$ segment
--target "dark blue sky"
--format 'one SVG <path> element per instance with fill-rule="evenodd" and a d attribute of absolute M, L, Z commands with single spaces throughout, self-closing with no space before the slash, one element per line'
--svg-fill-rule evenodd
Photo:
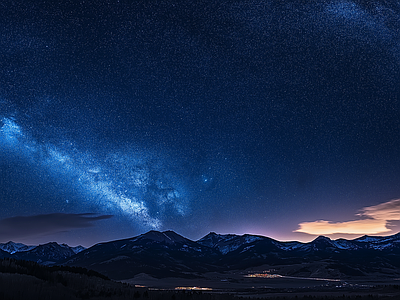
<path fill-rule="evenodd" d="M 317 234 L 350 237 L 366 234 L 391 234 L 398 231 L 400 216 L 400 138 L 400 3 L 383 1 L 116 1 L 6 1 L 0 3 L 0 242 L 17 241 L 35 243 L 53 240 L 87 246 L 96 242 L 132 236 L 153 229 L 162 230 L 171 229 L 192 239 L 199 238 L 211 231 L 223 233 L 256 233 L 279 239 L 312 240 Z M 54 220 L 62 216 L 62 226 Z M 45 222 L 47 230 L 37 224 Z M 17 224 L 18 230 L 8 230 Z"/>

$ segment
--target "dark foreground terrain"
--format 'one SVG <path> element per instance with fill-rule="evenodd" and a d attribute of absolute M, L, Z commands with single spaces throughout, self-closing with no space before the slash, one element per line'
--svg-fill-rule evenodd
<path fill-rule="evenodd" d="M 176 300 L 183 299 L 212 299 L 216 300 L 257 298 L 280 299 L 400 299 L 400 281 L 392 280 L 387 281 L 370 278 L 370 280 L 348 282 L 328 280 L 281 277 L 251 277 L 260 273 L 243 274 L 237 273 L 213 273 L 207 274 L 202 278 L 193 279 L 171 278 L 158 279 L 142 274 L 126 282 L 117 282 L 109 279 L 99 273 L 82 268 L 58 266 L 49 267 L 32 262 L 6 258 L 0 261 L 0 299 L 25 299 L 58 299 L 62 300 L 79 299 L 168 299 Z"/>

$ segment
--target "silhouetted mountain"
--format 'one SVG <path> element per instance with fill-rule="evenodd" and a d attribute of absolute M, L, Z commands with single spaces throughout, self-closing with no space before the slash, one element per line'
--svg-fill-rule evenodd
<path fill-rule="evenodd" d="M 219 235 L 213 232 L 209 233 L 209 234 L 197 241 L 200 244 L 212 248 L 217 248 L 221 254 L 226 254 L 237 249 L 246 244 L 249 244 L 255 241 L 259 241 L 267 238 L 266 237 L 251 235 L 246 234 L 241 236 L 232 234 L 223 235 Z"/>
<path fill-rule="evenodd" d="M 323 236 L 318 236 L 318 237 L 309 243 L 306 244 L 298 248 L 298 250 L 314 253 L 323 252 L 331 253 L 332 252 L 336 252 L 340 249 L 335 242 L 330 239 L 330 238 Z"/>
<path fill-rule="evenodd" d="M 28 246 L 24 244 L 20 243 L 15 243 L 9 240 L 9 242 L 0 244 L 0 258 L 8 257 L 12 257 L 18 259 L 33 261 L 44 264 L 53 264 L 61 260 L 63 260 L 76 254 L 86 249 L 86 248 L 81 246 L 71 247 L 65 244 L 60 244 L 53 242 L 42 245 L 36 246 Z M 5 252 L 11 255 L 9 255 L 1 252 Z"/>
<path fill-rule="evenodd" d="M 367 274 L 386 274 L 390 276 L 400 276 L 400 234 L 384 237 L 374 237 L 366 236 L 352 240 L 341 239 L 333 240 L 327 237 L 321 236 L 308 243 L 294 242 L 282 242 L 266 237 L 254 235 L 236 235 L 232 234 L 220 235 L 212 232 L 197 241 L 190 240 L 172 231 L 151 231 L 132 238 L 97 244 L 83 251 L 78 247 L 72 248 L 64 244 L 50 243 L 38 246 L 31 250 L 12 254 L 0 250 L 0 257 L 11 257 L 39 262 L 43 264 L 61 264 L 89 268 L 99 272 L 113 279 L 126 279 L 131 278 L 140 273 L 145 273 L 155 277 L 195 277 L 207 272 L 217 271 L 240 270 L 263 266 L 294 266 L 284 270 L 286 275 L 299 276 L 329 276 L 333 277 L 360 276 Z"/>
<path fill-rule="evenodd" d="M 6 243 L 0 243 L 0 249 L 7 252 L 11 254 L 13 254 L 17 252 L 21 252 L 28 251 L 36 247 L 37 246 L 28 246 L 24 244 L 20 243 L 15 243 L 11 241 L 10 241 Z"/>
<path fill-rule="evenodd" d="M 193 273 L 200 272 L 205 272 L 218 269 L 212 263 L 219 253 L 212 249 L 183 237 L 171 231 L 160 232 L 156 231 L 149 232 L 133 238 L 98 244 L 83 251 L 63 262 L 67 265 L 74 266 L 90 266 L 90 268 L 114 279 L 123 279 L 130 278 L 139 273 L 145 273 L 150 274 L 155 277 L 166 277 L 170 276 L 181 277 L 194 277 Z"/>
<path fill-rule="evenodd" d="M 397 234 L 390 236 L 383 237 L 367 236 L 366 235 L 362 237 L 356 239 L 352 241 L 364 248 L 368 248 L 378 250 L 386 250 L 390 249 L 394 251 L 399 250 L 400 250 L 400 233 L 397 233 Z"/>
<path fill-rule="evenodd" d="M 151 231 L 134 238 L 98 244 L 63 262 L 68 265 L 89 267 L 114 279 L 124 279 L 133 277 L 140 273 L 146 273 L 156 277 L 183 277 L 198 276 L 205 272 L 231 270 L 241 270 L 258 266 L 267 265 L 274 266 L 304 263 L 309 264 L 317 262 L 326 269 L 335 269 L 340 276 L 360 276 L 384 268 L 395 274 L 400 274 L 398 263 L 393 262 L 400 258 L 398 235 L 387 237 L 373 237 L 369 241 L 366 237 L 354 240 L 339 239 L 335 240 L 321 236 L 309 243 L 291 242 L 282 242 L 266 237 L 254 235 L 219 235 L 213 232 L 195 242 L 185 238 L 171 231 L 160 232 L 156 231 Z M 312 270 L 308 272 L 302 272 L 308 276 L 314 274 Z"/>
<path fill-rule="evenodd" d="M 150 243 L 165 243 L 170 245 L 183 243 L 186 244 L 188 243 L 194 245 L 193 241 L 190 240 L 178 234 L 173 231 L 167 231 L 161 232 L 152 230 L 148 232 L 137 237 L 131 239 L 131 242 L 143 242 L 147 244 Z"/>
<path fill-rule="evenodd" d="M 61 260 L 63 260 L 72 256 L 76 254 L 75 253 L 72 248 L 65 244 L 60 245 L 56 242 L 52 242 L 46 244 L 40 245 L 28 251 L 20 252 L 16 252 L 12 257 L 25 260 L 33 261 L 44 264 L 53 264 Z"/>

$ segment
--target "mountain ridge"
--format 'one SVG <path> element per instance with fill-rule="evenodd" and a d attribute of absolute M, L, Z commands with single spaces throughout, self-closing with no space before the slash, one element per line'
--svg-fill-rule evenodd
<path fill-rule="evenodd" d="M 65 265 L 85 267 L 89 266 L 95 270 L 111 278 L 120 279 L 132 278 L 138 274 L 145 273 L 157 278 L 170 277 L 195 277 L 207 272 L 235 270 L 244 270 L 265 265 L 273 266 L 282 265 L 302 265 L 303 270 L 306 265 L 317 263 L 328 274 L 342 274 L 339 276 L 361 276 L 375 272 L 384 266 L 388 273 L 400 275 L 400 239 L 398 234 L 391 236 L 375 238 L 373 244 L 365 240 L 350 240 L 342 239 L 332 240 L 328 237 L 320 236 L 307 243 L 303 243 L 295 241 L 283 242 L 267 237 L 256 235 L 217 234 L 212 232 L 194 242 L 172 231 L 150 231 L 150 232 L 128 239 L 114 241 L 95 245 L 64 261 Z M 303 271 L 298 274 L 306 274 L 310 276 L 316 273 Z M 129 271 L 122 271 L 129 266 Z M 287 275 L 297 275 L 292 274 L 288 271 Z M 329 271 L 335 269 L 335 272 Z"/>
<path fill-rule="evenodd" d="M 400 276 L 400 233 L 383 237 L 365 236 L 351 240 L 341 239 L 332 240 L 328 237 L 322 236 L 316 237 L 313 241 L 306 243 L 296 241 L 282 242 L 265 236 L 246 234 L 242 235 L 210 233 L 196 241 L 191 240 L 173 231 L 157 231 L 153 230 L 134 237 L 100 243 L 86 249 L 75 249 L 65 244 L 60 245 L 54 242 L 41 245 L 27 251 L 16 252 L 12 254 L 4 251 L 0 248 L 0 256 L 34 261 L 48 265 L 62 265 L 88 268 L 101 273 L 113 279 L 122 280 L 132 278 L 141 273 L 148 274 L 156 278 L 175 277 L 201 277 L 204 273 L 236 270 L 243 271 L 253 268 L 285 266 L 281 274 L 288 275 L 314 276 L 316 271 L 327 276 L 362 276 L 382 272 L 386 276 Z"/>
<path fill-rule="evenodd" d="M 0 244 L 0 258 L 10 257 L 22 260 L 35 261 L 35 262 L 47 265 L 51 265 L 63 259 L 65 259 L 78 253 L 86 249 L 82 246 L 78 246 L 72 247 L 66 244 L 59 244 L 55 242 L 50 242 L 45 244 L 33 245 L 27 245 L 20 243 L 16 243 L 9 241 L 9 242 Z"/>

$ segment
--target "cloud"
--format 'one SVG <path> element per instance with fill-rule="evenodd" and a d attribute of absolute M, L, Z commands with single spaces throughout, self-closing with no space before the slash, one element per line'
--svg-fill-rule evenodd
<path fill-rule="evenodd" d="M 18 216 L 0 220 L 0 240 L 6 241 L 30 237 L 28 238 L 36 237 L 67 231 L 74 229 L 94 226 L 92 222 L 105 219 L 109 219 L 113 215 L 102 215 L 96 216 L 90 213 L 76 214 L 53 213 L 51 214 L 47 214 L 28 216 Z"/>
<path fill-rule="evenodd" d="M 379 220 L 400 220 L 400 199 L 396 199 L 388 202 L 382 203 L 375 206 L 372 206 L 364 208 L 360 211 L 362 212 L 357 215 L 368 217 Z"/>
<path fill-rule="evenodd" d="M 342 234 L 374 234 L 390 232 L 389 221 L 393 221 L 400 220 L 400 199 L 396 199 L 373 206 L 363 208 L 360 213 L 356 214 L 356 216 L 360 217 L 360 220 L 356 220 L 341 222 L 336 222 L 321 220 L 310 222 L 303 222 L 299 224 L 299 229 L 295 230 L 295 232 L 300 232 L 315 235 L 325 235 L 341 233 Z"/>
<path fill-rule="evenodd" d="M 294 232 L 301 232 L 315 235 L 332 234 L 338 233 L 355 234 L 374 234 L 391 231 L 386 227 L 387 222 L 383 220 L 366 219 L 364 220 L 359 220 L 343 222 L 334 222 L 322 220 L 311 222 L 304 222 L 299 224 L 300 228 Z"/>

